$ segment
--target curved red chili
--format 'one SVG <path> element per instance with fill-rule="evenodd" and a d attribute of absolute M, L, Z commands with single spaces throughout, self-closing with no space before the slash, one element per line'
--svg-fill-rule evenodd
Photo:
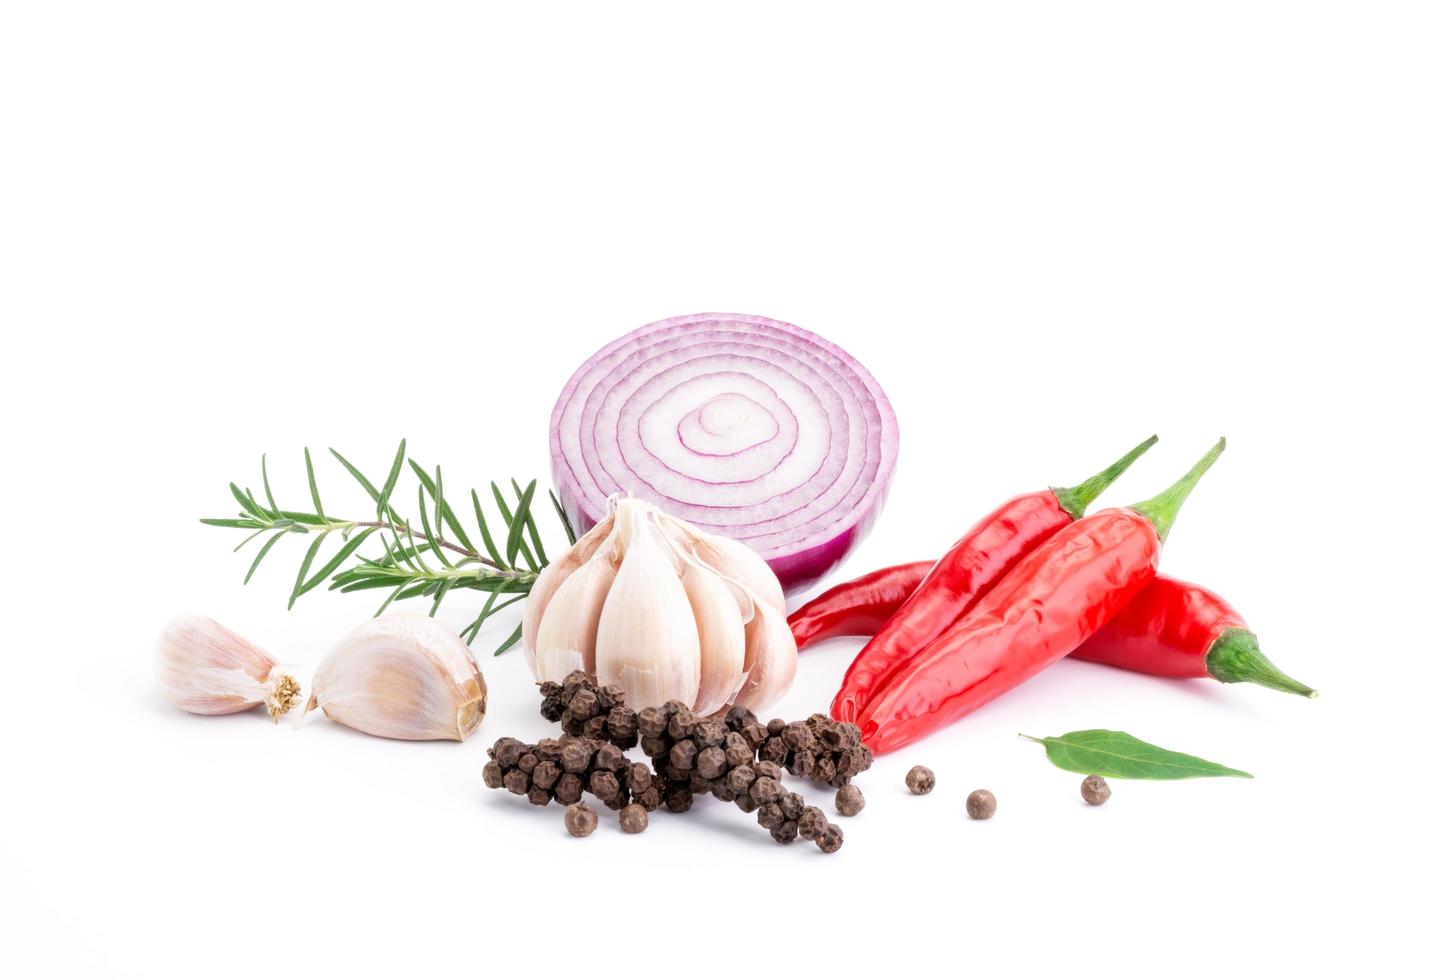
<path fill-rule="evenodd" d="M 811 643 L 838 636 L 855 635 L 871 636 L 882 628 L 901 605 L 909 598 L 934 564 L 931 560 L 884 568 L 833 587 L 806 603 L 789 617 L 788 622 L 799 649 Z"/>
<path fill-rule="evenodd" d="M 1248 682 L 1312 698 L 1318 692 L 1284 674 L 1266 658 L 1242 617 L 1224 599 L 1206 588 L 1162 575 L 1158 576 L 1108 624 L 1068 656 L 1155 676 L 1178 678 L 1210 677 L 1225 683 Z M 852 635 L 870 636 L 901 607 L 935 563 L 925 561 L 879 569 L 849 583 L 838 584 L 802 608 L 820 607 L 822 633 L 798 636 L 798 648 L 822 639 Z"/>
<path fill-rule="evenodd" d="M 1082 519 L 1055 533 L 1009 572 L 916 659 L 895 670 L 858 718 L 863 740 L 875 753 L 889 752 L 949 724 L 1009 690 L 1072 651 L 1105 625 L 1155 577 L 1161 544 L 1186 496 L 1224 449 L 1223 439 L 1186 475 L 1159 496 L 1130 508 L 1111 509 Z"/>
<path fill-rule="evenodd" d="M 1076 487 L 1053 489 L 1019 496 L 1007 501 L 976 524 L 941 558 L 907 601 L 872 638 L 851 663 L 830 708 L 833 718 L 853 722 L 879 689 L 884 680 L 919 653 L 961 617 L 967 610 L 1025 556 L 1061 529 L 1083 516 L 1088 505 L 1158 440 L 1153 435 L 1105 469 Z M 793 615 L 793 631 L 805 628 L 806 606 Z"/>
<path fill-rule="evenodd" d="M 1227 683 L 1246 681 L 1287 692 L 1315 698 L 1316 691 L 1284 674 L 1267 659 L 1245 621 L 1224 599 L 1206 588 L 1159 575 L 1118 614 L 1070 655 L 1074 657 L 1158 676 L 1179 678 L 1208 677 Z"/>

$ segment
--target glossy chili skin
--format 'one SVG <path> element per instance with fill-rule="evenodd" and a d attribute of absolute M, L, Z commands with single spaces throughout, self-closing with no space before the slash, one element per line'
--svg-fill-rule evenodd
<path fill-rule="evenodd" d="M 1223 598 L 1202 586 L 1159 575 L 1109 623 L 1072 653 L 1072 657 L 1157 676 L 1181 678 L 1210 676 L 1205 659 L 1215 642 L 1229 629 L 1248 629 L 1244 619 Z M 839 636 L 875 634 L 895 613 L 936 563 L 927 560 L 880 569 L 849 583 L 838 585 L 814 599 L 791 617 L 799 648 L 806 643 Z M 795 623 L 807 609 L 820 610 L 820 633 L 807 622 Z"/>
<path fill-rule="evenodd" d="M 1073 657 L 1158 676 L 1177 678 L 1211 677 L 1206 660 L 1212 647 L 1229 629 L 1247 630 L 1246 622 L 1223 598 L 1200 586 L 1158 575 L 1139 595 L 1073 653 Z"/>
<path fill-rule="evenodd" d="M 879 629 L 850 665 L 830 708 L 833 719 L 854 722 L 886 682 L 960 618 L 1027 555 L 1061 529 L 1069 527 L 1073 520 L 1053 490 L 1015 496 L 981 519 L 933 567 L 904 606 Z"/>
<path fill-rule="evenodd" d="M 857 719 L 865 743 L 877 754 L 895 750 L 947 725 L 1010 690 L 1055 661 L 1071 653 L 1108 622 L 1154 579 L 1160 550 L 1160 535 L 1152 521 L 1133 509 L 1106 510 L 1073 523 L 1053 535 L 1021 561 L 916 659 L 895 671 Z"/>
<path fill-rule="evenodd" d="M 855 635 L 871 636 L 881 629 L 916 589 L 934 563 L 922 561 L 880 569 L 827 590 L 803 605 L 787 619 L 799 649 L 810 643 L 838 636 Z"/>

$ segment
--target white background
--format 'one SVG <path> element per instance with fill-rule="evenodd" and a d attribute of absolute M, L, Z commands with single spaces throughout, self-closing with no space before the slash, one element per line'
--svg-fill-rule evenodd
<path fill-rule="evenodd" d="M 647 4 L 15 4 L 0 12 L 0 326 L 4 339 L 3 777 L 0 968 L 9 976 L 506 976 L 929 970 L 990 975 L 1234 975 L 1343 967 L 1386 976 L 1410 971 L 1423 887 L 1427 872 L 1428 507 L 1431 27 L 1425 5 L 1373 3 Z M 653 319 L 707 309 L 767 314 L 820 332 L 860 357 L 890 393 L 902 426 L 901 460 L 884 518 L 842 574 L 933 555 L 1009 494 L 1079 480 L 1153 430 L 1164 439 L 1106 498 L 1112 504 L 1150 496 L 1224 434 L 1230 449 L 1190 501 L 1168 541 L 1165 569 L 1215 587 L 1241 608 L 1274 660 L 1324 693 L 1313 703 L 1255 688 L 1157 681 L 1071 661 L 952 728 L 877 764 L 861 781 L 869 802 L 837 856 L 773 845 L 747 815 L 711 802 L 683 818 L 657 813 L 646 835 L 567 838 L 560 817 L 481 787 L 483 750 L 497 735 L 546 733 L 519 657 L 490 658 L 507 618 L 478 641 L 493 709 L 472 743 L 385 743 L 316 718 L 296 731 L 253 715 L 203 720 L 168 707 L 149 674 L 153 635 L 176 612 L 205 611 L 284 658 L 311 667 L 371 603 L 318 593 L 283 611 L 298 549 L 278 548 L 247 590 L 234 533 L 200 527 L 197 517 L 231 512 L 227 481 L 257 484 L 261 451 L 282 497 L 303 502 L 302 447 L 318 451 L 330 512 L 363 505 L 324 448 L 382 470 L 400 436 L 454 486 L 547 474 L 546 415 L 571 369 L 605 341 Z M 1121 784 L 1098 811 L 1017 732 L 1049 733 L 1110 726 L 1255 772 L 1257 779 Z M 824 708 L 858 642 L 811 651 L 778 712 L 790 718 Z M 983 785 L 1000 797 L 996 819 L 978 825 L 962 816 L 964 794 Z M 932 796 L 910 797 L 901 777 L 916 762 L 939 774 Z M 481 597 L 455 596 L 441 616 L 461 626 Z"/>

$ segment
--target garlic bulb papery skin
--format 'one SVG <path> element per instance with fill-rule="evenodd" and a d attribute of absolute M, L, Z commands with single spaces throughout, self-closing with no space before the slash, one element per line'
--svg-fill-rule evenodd
<path fill-rule="evenodd" d="M 371 735 L 402 740 L 465 740 L 478 726 L 486 713 L 487 687 L 469 646 L 449 627 L 429 617 L 410 613 L 391 613 L 356 627 L 324 658 L 313 678 L 307 711 L 319 707 L 331 720 Z"/>
<path fill-rule="evenodd" d="M 560 586 L 579 568 L 590 559 L 595 551 L 606 541 L 612 526 L 612 519 L 610 515 L 576 541 L 566 553 L 543 568 L 524 601 L 523 636 L 536 640 L 540 621 L 551 600 Z M 536 662 L 536 643 L 524 642 L 522 646 L 530 667 L 536 675 L 540 672 Z"/>
<path fill-rule="evenodd" d="M 573 668 L 594 672 L 599 683 L 620 685 L 635 710 L 675 700 L 691 706 L 699 714 L 715 713 L 734 703 L 762 708 L 786 693 L 795 674 L 795 643 L 784 618 L 784 596 L 775 575 L 757 554 L 738 542 L 709 535 L 633 497 L 614 501 L 612 514 L 549 565 L 536 581 L 525 613 L 523 645 L 538 681 L 561 681 Z"/>
<path fill-rule="evenodd" d="M 165 696 L 180 709 L 199 715 L 220 715 L 236 713 L 264 704 L 274 720 L 288 712 L 300 699 L 301 688 L 290 669 L 280 666 L 270 655 L 212 619 L 197 615 L 183 615 L 169 622 L 158 637 L 154 667 Z"/>
<path fill-rule="evenodd" d="M 529 658 L 539 676 L 564 677 L 573 670 L 594 671 L 598 629 L 603 603 L 615 581 L 618 566 L 614 560 L 616 538 L 609 537 L 555 589 L 537 626 Z"/>

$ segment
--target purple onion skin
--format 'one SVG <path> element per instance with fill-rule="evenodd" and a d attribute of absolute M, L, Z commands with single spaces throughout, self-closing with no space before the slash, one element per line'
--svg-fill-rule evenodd
<path fill-rule="evenodd" d="M 814 583 L 839 566 L 865 537 L 874 525 L 884 505 L 886 493 L 882 493 L 859 523 L 833 538 L 798 553 L 767 561 L 788 596 Z M 605 515 L 591 515 L 576 502 L 564 489 L 558 493 L 559 499 L 573 524 L 574 530 L 579 536 L 589 530 Z"/>
<path fill-rule="evenodd" d="M 860 512 L 851 523 L 833 536 L 792 552 L 771 557 L 763 555 L 788 595 L 814 583 L 837 567 L 874 526 L 888 494 L 899 444 L 899 430 L 888 400 L 869 374 L 853 357 L 827 341 L 791 325 L 761 317 L 749 317 L 733 314 L 699 314 L 672 318 L 647 325 L 613 342 L 589 359 L 573 376 L 554 410 L 552 440 L 554 485 L 559 499 L 579 535 L 591 528 L 605 513 L 592 513 L 585 497 L 569 484 L 569 467 L 562 458 L 556 433 L 557 420 L 569 392 L 589 365 L 599 360 L 608 350 L 632 337 L 690 321 L 735 320 L 747 324 L 767 324 L 810 337 L 830 351 L 834 351 L 869 380 L 874 388 L 872 399 L 883 408 L 882 453 L 886 459 L 872 483 L 877 492 L 861 500 Z M 723 534 L 721 528 L 702 528 L 710 533 Z M 650 501 L 661 508 L 662 500 Z"/>

